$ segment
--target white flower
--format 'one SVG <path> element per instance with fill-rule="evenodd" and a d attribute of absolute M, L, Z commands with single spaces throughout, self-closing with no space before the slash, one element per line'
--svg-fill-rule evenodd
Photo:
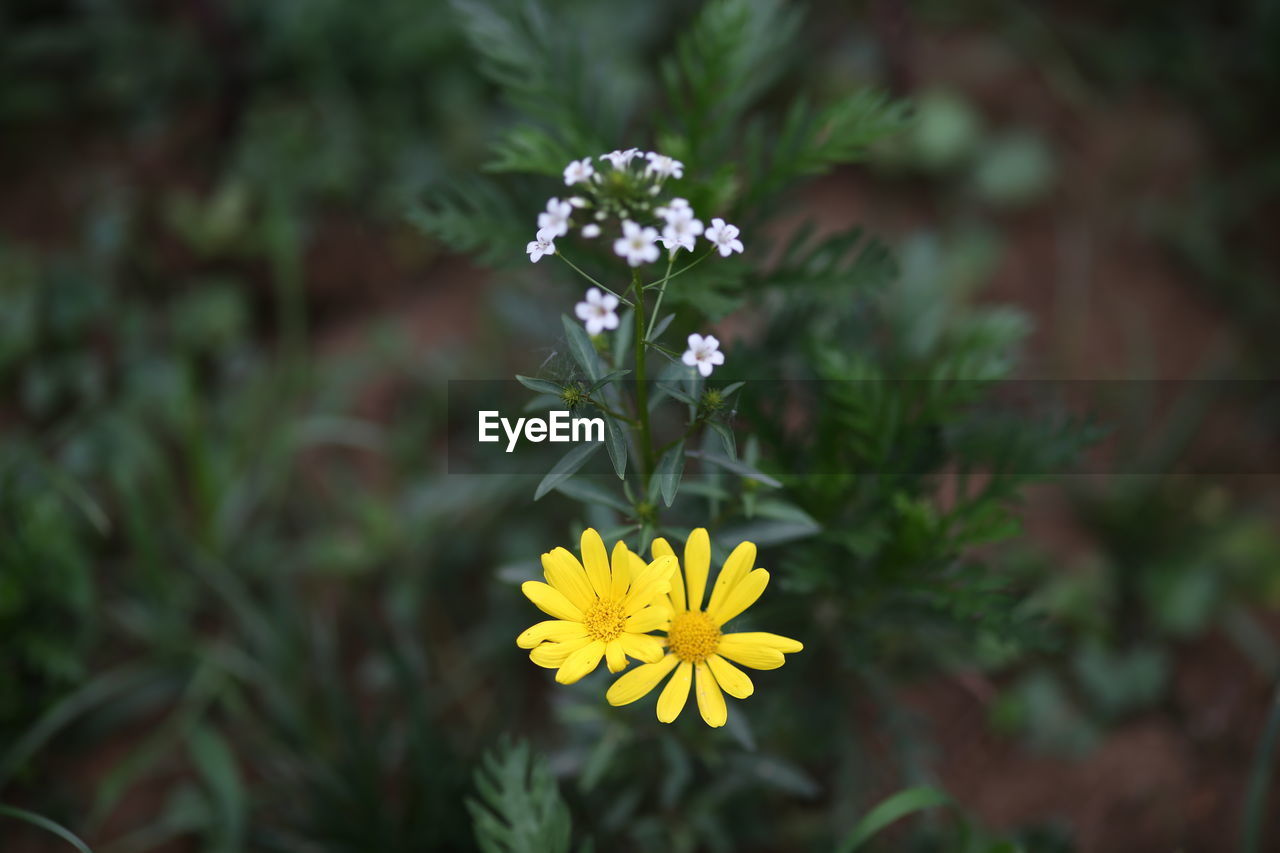
<path fill-rule="evenodd" d="M 565 185 L 572 185 L 578 183 L 585 182 L 595 173 L 589 157 L 583 159 L 571 162 L 564 170 Z"/>
<path fill-rule="evenodd" d="M 685 211 L 693 212 L 687 200 L 683 198 L 673 198 L 667 205 L 655 208 L 655 212 L 665 220 L 669 222 L 675 217 L 680 215 Z"/>
<path fill-rule="evenodd" d="M 623 236 L 615 241 L 614 250 L 616 254 L 627 259 L 628 263 L 635 268 L 643 263 L 655 261 L 659 255 L 659 251 L 655 243 L 658 237 L 657 231 L 651 227 L 642 227 L 634 222 L 623 221 Z"/>
<path fill-rule="evenodd" d="M 585 300 L 576 304 L 575 311 L 578 318 L 583 321 L 589 335 L 597 335 L 606 330 L 616 329 L 620 323 L 615 310 L 619 301 L 617 297 L 610 293 L 604 293 L 595 286 L 586 291 Z"/>
<path fill-rule="evenodd" d="M 614 169 L 620 171 L 627 168 L 632 159 L 640 155 L 639 149 L 634 148 L 623 150 L 618 150 L 605 154 L 600 155 L 599 160 L 608 160 Z"/>
<path fill-rule="evenodd" d="M 737 238 L 740 232 L 738 228 L 731 224 L 726 224 L 723 219 L 717 217 L 712 219 L 712 224 L 705 232 L 705 238 L 713 244 L 719 251 L 722 257 L 727 257 L 733 252 L 744 252 L 743 243 Z"/>
<path fill-rule="evenodd" d="M 587 200 L 580 196 L 573 196 L 567 200 L 574 208 L 584 208 L 587 204 Z"/>
<path fill-rule="evenodd" d="M 530 261 L 536 263 L 545 255 L 551 255 L 556 253 L 554 241 L 556 234 L 550 230 L 545 228 L 538 231 L 535 240 L 527 244 L 526 252 L 530 255 Z"/>
<path fill-rule="evenodd" d="M 724 354 L 719 351 L 719 341 L 713 336 L 709 335 L 705 337 L 697 334 L 690 334 L 687 340 L 689 349 L 683 353 L 682 358 L 683 363 L 689 366 L 696 366 L 700 374 L 704 377 L 708 377 L 711 373 L 714 366 L 722 365 L 725 360 Z"/>
<path fill-rule="evenodd" d="M 546 230 L 553 232 L 554 236 L 562 236 L 568 233 L 569 219 L 572 214 L 572 204 L 567 201 L 563 202 L 554 197 L 548 200 L 546 212 L 540 213 L 538 217 L 538 224 L 539 230 Z"/>
<path fill-rule="evenodd" d="M 600 226 L 594 223 L 593 222 L 582 227 L 581 232 L 582 237 L 590 239 L 600 236 L 601 230 Z"/>
<path fill-rule="evenodd" d="M 645 170 L 645 175 L 656 174 L 664 178 L 673 176 L 678 179 L 683 177 L 683 163 L 668 156 L 653 152 L 648 152 L 645 156 L 649 162 Z"/>
<path fill-rule="evenodd" d="M 684 207 L 666 208 L 667 212 L 665 216 L 667 223 L 663 230 L 663 244 L 669 251 L 680 247 L 690 252 L 694 249 L 695 238 L 703 233 L 704 227 L 702 222 L 694 217 L 694 212 L 685 201 Z M 674 201 L 683 201 L 681 198 Z"/>

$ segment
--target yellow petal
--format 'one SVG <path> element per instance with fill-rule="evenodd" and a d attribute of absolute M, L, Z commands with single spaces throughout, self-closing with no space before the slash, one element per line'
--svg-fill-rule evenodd
<path fill-rule="evenodd" d="M 670 596 L 674 612 L 683 612 L 686 608 L 686 600 L 683 576 L 677 563 L 672 575 Z M 675 557 L 674 551 L 664 538 L 656 538 L 653 542 L 651 548 L 652 555 L 656 559 L 662 556 Z"/>
<path fill-rule="evenodd" d="M 769 573 L 764 569 L 754 569 L 730 591 L 717 609 L 707 612 L 718 625 L 724 624 L 754 604 L 763 592 L 769 580 Z"/>
<path fill-rule="evenodd" d="M 741 632 L 725 634 L 723 640 L 761 645 L 785 653 L 794 653 L 803 650 L 803 644 L 796 640 L 769 632 Z"/>
<path fill-rule="evenodd" d="M 630 591 L 624 601 L 624 611 L 629 617 L 648 605 L 654 603 L 657 597 L 669 592 L 671 588 L 669 578 L 674 569 L 676 561 L 674 557 L 661 557 L 649 564 L 637 577 L 633 577 Z"/>
<path fill-rule="evenodd" d="M 585 636 L 577 639 L 557 643 L 545 642 L 533 649 L 530 653 L 530 660 L 542 668 L 554 669 L 559 668 L 571 654 L 593 642 L 589 637 Z"/>
<path fill-rule="evenodd" d="M 719 684 L 725 692 L 739 699 L 748 698 L 754 691 L 754 686 L 749 676 L 741 670 L 718 655 L 712 655 L 705 661 Z"/>
<path fill-rule="evenodd" d="M 687 606 L 689 610 L 696 611 L 701 609 L 710 563 L 710 546 L 708 533 L 705 528 L 697 528 L 691 532 L 685 544 L 683 566 L 687 588 Z"/>
<path fill-rule="evenodd" d="M 564 620 L 547 620 L 535 624 L 520 634 L 517 638 L 516 643 L 520 648 L 529 649 L 534 648 L 544 641 L 561 642 L 587 635 L 582 623 Z"/>
<path fill-rule="evenodd" d="M 627 619 L 624 626 L 626 631 L 643 634 L 669 625 L 671 617 L 664 607 L 648 606 Z"/>
<path fill-rule="evenodd" d="M 785 659 L 782 652 L 763 644 L 730 639 L 731 635 L 727 635 L 721 638 L 717 651 L 719 655 L 745 666 L 756 669 L 768 670 L 777 668 L 783 665 Z"/>
<path fill-rule="evenodd" d="M 580 544 L 582 558 L 586 573 L 597 596 L 602 597 L 608 597 L 611 585 L 611 579 L 608 554 L 600 535 L 592 528 L 586 528 L 582 534 Z"/>
<path fill-rule="evenodd" d="M 546 613 L 558 619 L 580 622 L 584 619 L 581 610 L 570 602 L 563 594 L 547 584 L 536 581 L 527 581 L 522 584 L 522 592 L 540 609 Z"/>
<path fill-rule="evenodd" d="M 655 580 L 643 586 L 634 588 L 624 601 L 624 614 L 628 617 L 633 616 L 647 606 L 664 603 L 659 600 L 670 591 L 670 582 L 665 580 Z"/>
<path fill-rule="evenodd" d="M 572 684 L 591 672 L 597 667 L 605 651 L 605 643 L 596 640 L 570 654 L 557 672 L 556 681 L 562 684 Z"/>
<path fill-rule="evenodd" d="M 664 677 L 675 667 L 679 660 L 675 655 L 668 655 L 655 662 L 642 665 L 618 678 L 607 691 L 606 698 L 611 705 L 618 706 L 629 704 L 648 694 L 657 684 Z"/>
<path fill-rule="evenodd" d="M 721 606 L 728 594 L 747 574 L 753 568 L 757 553 L 756 544 L 749 542 L 742 542 L 733 551 L 726 560 L 718 576 L 707 608 L 708 612 L 714 612 Z"/>
<path fill-rule="evenodd" d="M 719 727 L 724 725 L 727 719 L 727 708 L 722 692 L 714 676 L 705 662 L 699 662 L 696 666 L 696 684 L 695 689 L 700 713 L 706 723 L 712 727 Z"/>
<path fill-rule="evenodd" d="M 631 581 L 631 559 L 633 555 L 623 541 L 619 540 L 614 547 L 611 558 L 611 583 L 609 597 L 616 601 L 623 599 Z"/>
<path fill-rule="evenodd" d="M 627 667 L 627 661 L 623 646 L 619 638 L 607 643 L 605 650 L 605 655 L 608 668 L 611 673 L 616 673 L 621 671 Z"/>
<path fill-rule="evenodd" d="M 542 555 L 542 564 L 547 582 L 563 594 L 578 608 L 585 611 L 595 602 L 595 596 L 582 565 L 572 553 L 561 547 Z"/>
<path fill-rule="evenodd" d="M 625 633 L 620 636 L 618 641 L 627 655 L 647 663 L 652 663 L 661 659 L 665 652 L 665 645 L 662 639 L 651 635 L 635 633 Z"/>
<path fill-rule="evenodd" d="M 657 717 L 661 722 L 670 723 L 676 719 L 686 703 L 692 679 L 693 665 L 686 661 L 682 661 L 660 695 L 657 705 Z"/>

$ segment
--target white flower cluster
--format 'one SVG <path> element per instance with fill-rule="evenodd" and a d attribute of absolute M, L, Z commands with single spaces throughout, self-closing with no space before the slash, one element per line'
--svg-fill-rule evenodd
<path fill-rule="evenodd" d="M 590 157 L 573 161 L 564 168 L 563 176 L 566 186 L 580 186 L 587 197 L 577 196 L 564 200 L 553 198 L 548 201 L 546 211 L 539 214 L 536 239 L 528 244 L 526 251 L 533 263 L 556 252 L 555 239 L 567 235 L 574 224 L 575 211 L 581 210 L 591 220 L 581 224 L 579 232 L 586 239 L 597 238 L 602 232 L 601 223 L 613 217 L 619 222 L 622 235 L 613 241 L 613 251 L 633 268 L 656 261 L 660 258 L 659 242 L 672 258 L 680 250 L 693 252 L 698 237 L 704 237 L 723 258 L 744 250 L 737 227 L 715 217 L 706 229 L 686 199 L 675 197 L 663 204 L 656 203 L 666 179 L 682 179 L 685 164 L 668 155 L 631 148 L 600 154 L 597 160 L 609 166 L 598 172 Z M 642 169 L 632 169 L 633 160 L 644 164 Z"/>
<path fill-rule="evenodd" d="M 621 235 L 613 241 L 613 251 L 633 268 L 656 261 L 660 258 L 659 242 L 672 262 L 679 251 L 692 253 L 700 236 L 710 244 L 705 256 L 717 250 L 722 258 L 744 251 L 739 229 L 716 216 L 706 228 L 686 198 L 674 197 L 660 201 L 665 181 L 684 178 L 684 164 L 668 155 L 631 148 L 599 155 L 598 161 L 609 165 L 598 170 L 590 157 L 570 162 L 563 171 L 565 185 L 577 188 L 583 194 L 562 200 L 556 196 L 548 200 L 546 210 L 538 215 L 536 238 L 526 249 L 532 263 L 557 252 L 555 241 L 577 226 L 582 237 L 592 239 L 602 235 L 601 223 L 612 219 L 620 225 Z M 592 337 L 619 327 L 619 296 L 600 287 L 588 288 L 583 301 L 576 304 L 575 313 Z M 691 334 L 681 360 L 705 378 L 726 359 L 715 336 Z M 636 160 L 643 168 L 632 168 Z"/>

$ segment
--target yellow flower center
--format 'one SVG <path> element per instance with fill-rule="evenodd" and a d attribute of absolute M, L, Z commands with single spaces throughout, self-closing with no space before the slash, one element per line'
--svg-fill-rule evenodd
<path fill-rule="evenodd" d="M 668 644 L 672 653 L 682 660 L 694 663 L 702 662 L 717 651 L 721 635 L 720 629 L 704 611 L 688 611 L 675 616 L 668 632 Z"/>
<path fill-rule="evenodd" d="M 594 639 L 606 642 L 612 641 L 622 634 L 625 627 L 626 617 L 622 603 L 604 599 L 600 599 L 584 613 L 583 624 L 586 630 Z"/>

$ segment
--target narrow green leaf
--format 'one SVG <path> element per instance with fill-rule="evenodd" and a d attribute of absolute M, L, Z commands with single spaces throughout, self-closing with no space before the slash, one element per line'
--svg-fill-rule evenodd
<path fill-rule="evenodd" d="M 561 386 L 550 381 L 516 374 L 515 378 L 519 383 L 530 390 L 540 393 L 552 395 L 556 397 L 560 396 L 563 390 Z"/>
<path fill-rule="evenodd" d="M 724 447 L 726 457 L 730 459 L 737 459 L 736 444 L 736 439 L 731 429 L 723 423 L 715 421 L 708 421 L 707 424 L 721 439 Z"/>
<path fill-rule="evenodd" d="M 625 515 L 631 514 L 632 508 L 624 501 L 595 483 L 582 479 L 569 478 L 555 485 L 556 490 L 584 504 L 595 504 L 609 507 Z"/>
<path fill-rule="evenodd" d="M 743 461 L 700 451 L 689 451 L 687 455 L 692 458 L 697 458 L 725 469 L 742 477 L 755 480 L 765 485 L 775 488 L 780 488 L 782 484 L 777 480 Z"/>
<path fill-rule="evenodd" d="M 647 337 L 645 341 L 652 342 L 658 339 L 666 330 L 674 319 L 675 313 L 670 313 L 657 322 Z"/>
<path fill-rule="evenodd" d="M 581 325 L 566 315 L 562 315 L 562 321 L 571 354 L 579 366 L 592 381 L 600 379 L 603 374 L 603 367 L 589 336 Z"/>
<path fill-rule="evenodd" d="M 247 799 L 237 763 L 230 747 L 222 736 L 215 730 L 206 726 L 201 726 L 192 732 L 190 743 L 192 758 L 211 794 L 218 811 L 218 831 L 224 841 L 224 850 L 240 850 L 243 845 L 247 808 Z"/>
<path fill-rule="evenodd" d="M 655 383 L 657 388 L 667 395 L 681 402 L 695 406 L 697 405 L 697 400 L 693 397 L 670 383 L 663 382 Z"/>
<path fill-rule="evenodd" d="M 602 386 L 631 373 L 631 369 L 618 369 L 610 372 L 594 382 L 587 389 L 588 393 L 592 393 Z"/>
<path fill-rule="evenodd" d="M 621 480 L 625 478 L 628 451 L 625 430 L 612 416 L 604 415 L 605 425 L 605 444 L 616 473 Z"/>
<path fill-rule="evenodd" d="M 934 788 L 921 786 L 902 790 L 882 801 L 863 817 L 837 848 L 837 853 L 851 853 L 856 850 L 869 839 L 894 822 L 914 812 L 929 808 L 953 805 L 953 800 L 945 793 Z"/>
<path fill-rule="evenodd" d="M 80 839 L 61 825 L 47 818 L 29 811 L 6 805 L 0 803 L 0 816 L 8 816 L 28 823 L 59 837 L 83 853 L 92 853 L 91 849 Z"/>
<path fill-rule="evenodd" d="M 592 442 L 578 445 L 572 449 L 556 463 L 539 484 L 535 491 L 534 500 L 538 500 L 562 482 L 566 480 L 582 467 L 601 447 L 602 443 Z"/>
<path fill-rule="evenodd" d="M 684 443 L 682 439 L 666 453 L 659 462 L 653 476 L 658 482 L 664 502 L 668 507 L 672 505 L 679 487 L 685 464 Z"/>

